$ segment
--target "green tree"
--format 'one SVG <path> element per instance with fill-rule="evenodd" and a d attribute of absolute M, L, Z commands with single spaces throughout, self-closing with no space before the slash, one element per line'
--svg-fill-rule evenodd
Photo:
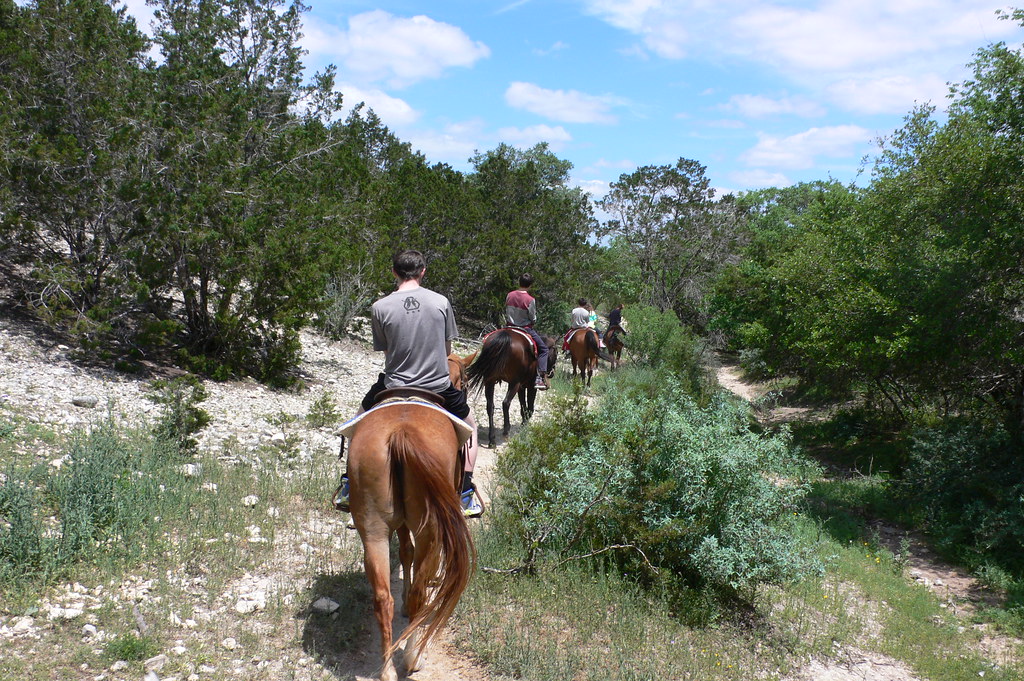
<path fill-rule="evenodd" d="M 613 237 L 618 245 L 628 249 L 638 266 L 643 283 L 643 302 L 664 310 L 673 309 L 685 322 L 703 325 L 703 302 L 710 276 L 730 258 L 734 236 L 732 198 L 716 203 L 704 166 L 693 160 L 680 158 L 674 166 L 644 166 L 612 183 L 609 191 L 599 204 L 611 216 L 599 235 Z"/>
<path fill-rule="evenodd" d="M 291 364 L 297 353 L 296 331 L 321 301 L 325 280 L 318 263 L 332 247 L 322 228 L 318 203 L 303 191 L 317 161 L 331 146 L 322 133 L 322 120 L 335 113 L 341 101 L 326 90 L 334 83 L 329 73 L 316 76 L 311 86 L 302 86 L 300 33 L 303 5 L 296 1 L 286 7 L 277 0 L 156 0 L 157 38 L 165 61 L 156 72 L 161 115 L 158 165 L 148 217 L 156 238 L 151 249 L 138 255 L 154 289 L 181 292 L 181 318 L 187 353 L 207 369 L 272 376 Z"/>
<path fill-rule="evenodd" d="M 146 71 L 148 42 L 122 8 L 117 10 L 102 0 L 39 0 L 22 8 L 7 0 L 0 3 L 0 171 L 0 260 L 30 265 L 31 279 L 21 280 L 23 297 L 47 320 L 74 326 L 84 338 L 101 336 L 138 307 L 139 281 L 128 255 L 144 240 L 137 219 L 150 171 L 151 136 L 147 123 L 151 99 Z"/>

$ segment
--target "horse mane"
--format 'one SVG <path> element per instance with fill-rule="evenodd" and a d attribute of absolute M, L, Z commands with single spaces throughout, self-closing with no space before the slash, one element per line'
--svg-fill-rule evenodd
<path fill-rule="evenodd" d="M 406 628 L 402 635 L 393 642 L 386 655 L 391 656 L 421 624 L 427 623 L 425 633 L 416 643 L 421 653 L 451 616 L 475 568 L 475 549 L 453 481 L 437 457 L 428 455 L 431 447 L 421 432 L 403 428 L 394 430 L 387 440 L 392 469 L 396 507 L 403 496 L 406 473 L 416 478 L 421 488 L 418 492 L 426 502 L 426 513 L 422 523 L 435 525 L 434 534 L 440 545 L 440 559 L 435 566 L 435 574 L 414 573 L 414 578 L 433 585 L 433 597 L 427 601 Z"/>

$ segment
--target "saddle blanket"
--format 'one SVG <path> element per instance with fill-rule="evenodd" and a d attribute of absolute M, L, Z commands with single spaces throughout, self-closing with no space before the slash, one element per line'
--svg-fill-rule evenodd
<path fill-rule="evenodd" d="M 359 422 L 369 414 L 375 411 L 395 406 L 412 405 L 435 410 L 447 416 L 451 421 L 456 432 L 459 447 L 469 440 L 472 434 L 472 427 L 468 424 L 443 408 L 428 402 L 414 398 L 395 398 L 385 400 L 363 413 L 356 416 L 343 424 L 339 432 L 344 437 L 351 438 Z"/>
<path fill-rule="evenodd" d="M 538 347 L 532 336 L 518 327 L 511 326 L 507 326 L 495 330 L 486 335 L 483 340 L 483 343 L 486 343 L 489 337 L 500 331 L 506 331 L 513 332 L 525 338 L 530 344 L 533 350 L 535 357 L 538 353 Z"/>
<path fill-rule="evenodd" d="M 579 327 L 581 328 L 571 329 L 567 332 L 563 338 L 563 350 L 569 350 L 569 343 L 572 338 L 577 332 L 585 330 L 590 327 Z"/>

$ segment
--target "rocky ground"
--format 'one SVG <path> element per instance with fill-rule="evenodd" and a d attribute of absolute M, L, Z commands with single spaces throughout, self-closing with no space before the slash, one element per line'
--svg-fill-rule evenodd
<path fill-rule="evenodd" d="M 278 519 L 272 542 L 262 535 L 258 521 L 248 527 L 248 537 L 233 537 L 248 548 L 263 550 L 257 568 L 215 588 L 203 574 L 155 574 L 143 568 L 120 583 L 65 584 L 42 598 L 38 610 L 26 615 L 0 615 L 0 669 L 3 655 L 38 656 L 42 665 L 49 665 L 66 637 L 99 651 L 112 635 L 104 630 L 96 613 L 129 607 L 138 616 L 140 632 L 159 599 L 173 599 L 161 628 L 177 633 L 165 650 L 144 662 L 145 681 L 193 681 L 228 678 L 265 679 L 370 679 L 380 663 L 376 629 L 367 621 L 354 625 L 344 620 L 370 614 L 356 533 L 346 528 L 347 517 L 326 505 L 331 489 L 323 489 L 324 503 L 312 508 L 286 509 L 288 523 Z M 358 340 L 334 341 L 310 332 L 302 336 L 303 354 L 301 373 L 304 390 L 277 391 L 250 380 L 204 383 L 209 396 L 201 404 L 212 420 L 199 436 L 199 450 L 217 452 L 222 463 L 260 469 L 262 453 L 286 442 L 291 461 L 286 471 L 303 471 L 313 459 L 333 458 L 338 448 L 337 425 L 311 429 L 302 422 L 315 402 L 327 394 L 343 418 L 354 414 L 363 395 L 381 370 L 383 357 Z M 176 371 L 156 367 L 150 376 L 129 375 L 84 363 L 60 342 L 48 339 L 28 324 L 0 316 L 0 413 L 15 414 L 43 430 L 60 434 L 86 427 L 109 414 L 128 421 L 152 420 L 160 408 L 149 399 L 152 378 L 174 376 Z M 453 656 L 443 644 L 430 652 L 417 681 L 488 678 L 470 663 Z M 138 665 L 118 660 L 102 669 L 83 662 L 74 678 L 98 681 L 140 678 Z M 37 451 L 21 453 L 55 469 L 64 464 L 59 448 L 36 445 Z M 482 448 L 477 467 L 477 482 L 485 492 L 495 451 Z M 255 493 L 238 499 L 238 506 L 264 510 L 276 519 L 283 510 L 265 506 Z M 300 633 L 281 631 L 282 613 L 306 620 Z M 367 601 L 348 611 L 338 602 L 346 592 Z M 358 638 L 333 647 L 331 639 L 340 634 Z M 486 420 L 482 399 L 473 405 L 478 420 Z M 456 345 L 468 353 L 471 344 Z M 212 494 L 217 487 L 203 483 Z"/>
<path fill-rule="evenodd" d="M 74 675 L 50 676 L 85 681 L 205 681 L 209 679 L 370 679 L 377 670 L 380 652 L 375 629 L 369 622 L 368 590 L 360 567 L 358 537 L 344 526 L 348 517 L 330 509 L 325 502 L 282 509 L 265 504 L 255 492 L 238 498 L 237 505 L 278 524 L 271 540 L 254 519 L 242 537 L 223 537 L 259 554 L 248 569 L 220 583 L 205 572 L 139 569 L 118 582 L 67 583 L 42 596 L 38 609 L 22 614 L 0 613 L 0 670 L 5 655 L 19 656 L 49 669 L 71 647 L 98 652 L 110 638 L 102 613 L 129 612 L 140 632 L 153 625 L 153 613 L 160 613 L 166 646 L 142 664 L 117 661 L 97 665 L 95 655 L 71 667 Z M 286 470 L 303 471 L 305 462 L 331 460 L 338 448 L 337 426 L 310 428 L 300 424 L 315 402 L 328 394 L 342 415 L 351 414 L 380 369 L 382 357 L 357 340 L 333 341 L 314 334 L 303 334 L 302 390 L 274 391 L 253 381 L 207 382 L 208 399 L 201 404 L 212 420 L 199 437 L 201 450 L 215 452 L 224 463 L 257 470 L 264 464 L 260 453 L 285 442 L 293 464 Z M 12 413 L 56 434 L 87 426 L 108 414 L 141 421 L 154 418 L 157 408 L 148 398 L 152 378 L 175 373 L 158 367 L 148 376 L 123 374 L 74 359 L 69 349 L 27 324 L 0 316 L 0 413 Z M 879 535 L 898 547 L 905 536 L 910 542 L 909 576 L 939 593 L 953 610 L 968 610 L 981 591 L 972 578 L 937 560 L 918 539 L 895 528 L 879 527 Z M 897 661 L 851 649 L 829 662 L 813 661 L 791 680 L 916 681 L 916 677 Z M 415 681 L 490 680 L 485 671 L 442 644 L 431 651 Z M 744 380 L 735 367 L 725 366 L 718 370 L 719 383 L 746 399 L 755 401 L 766 389 Z M 486 494 L 496 450 L 481 448 L 476 476 Z M 63 463 L 58 446 L 39 445 L 38 451 L 26 452 L 44 466 L 60 467 Z M 1017 642 L 986 637 L 992 658 L 1016 655 Z M 805 412 L 765 413 L 768 422 L 813 417 Z M 487 423 L 482 398 L 472 405 L 478 422 Z"/>

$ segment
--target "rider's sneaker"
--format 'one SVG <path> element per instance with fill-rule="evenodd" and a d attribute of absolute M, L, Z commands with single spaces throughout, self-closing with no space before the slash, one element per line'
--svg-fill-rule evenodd
<path fill-rule="evenodd" d="M 347 475 L 343 474 L 338 487 L 335 491 L 332 500 L 335 508 L 340 511 L 349 512 L 349 481 Z"/>
<path fill-rule="evenodd" d="M 468 518 L 472 518 L 479 517 L 483 514 L 484 510 L 483 506 L 479 499 L 475 488 L 471 488 L 461 493 L 461 503 L 463 515 Z"/>
<path fill-rule="evenodd" d="M 546 378 L 540 376 L 536 379 L 534 387 L 538 390 L 547 390 L 549 387 Z"/>

